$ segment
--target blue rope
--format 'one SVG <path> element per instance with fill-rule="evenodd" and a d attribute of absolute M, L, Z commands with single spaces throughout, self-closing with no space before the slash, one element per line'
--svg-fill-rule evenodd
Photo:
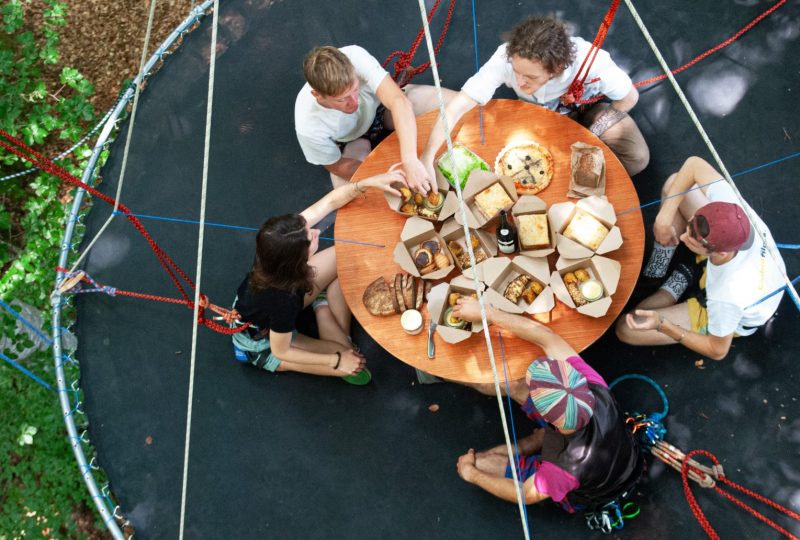
<path fill-rule="evenodd" d="M 45 388 L 55 393 L 56 391 L 47 383 L 27 369 L 1 352 L 0 353 L 0 358 L 1 358 L 26 375 Z"/>
<path fill-rule="evenodd" d="M 657 416 L 660 421 L 668 415 L 669 409 L 668 399 L 665 393 L 661 388 L 656 381 L 646 376 L 639 374 L 628 374 L 619 377 L 612 382 L 609 386 L 609 390 L 610 390 L 619 383 L 626 380 L 641 380 L 651 385 L 657 392 L 661 398 L 663 405 L 662 413 L 653 413 L 653 416 Z"/>
<path fill-rule="evenodd" d="M 776 246 L 780 249 L 792 249 L 792 250 L 796 249 L 800 249 L 800 244 L 789 244 L 777 243 Z"/>
<path fill-rule="evenodd" d="M 118 215 L 122 215 L 148 219 L 183 223 L 194 224 L 199 224 L 200 222 L 196 220 L 185 219 L 143 214 L 129 213 L 118 211 L 112 213 Z M 327 240 L 342 243 L 348 243 L 376 247 L 385 247 L 384 244 L 338 239 L 331 237 L 320 236 L 319 240 Z M 250 231 L 258 231 L 258 229 L 250 227 L 211 222 L 205 222 L 205 226 L 210 227 L 217 227 L 241 230 Z"/>
<path fill-rule="evenodd" d="M 508 375 L 504 352 L 504 346 L 502 336 L 502 332 L 498 332 L 498 338 L 500 346 L 501 356 L 503 367 L 506 390 L 506 396 L 508 404 L 509 414 L 514 447 L 514 455 L 515 461 L 514 465 L 517 472 L 517 476 L 520 482 L 521 489 L 523 484 L 521 477 L 521 470 L 519 456 L 519 451 L 513 417 L 512 401 L 511 401 Z M 527 513 L 527 506 L 523 501 L 523 505 L 525 508 L 524 516 L 526 529 L 530 531 L 529 527 Z"/>
<path fill-rule="evenodd" d="M 611 389 L 620 382 L 627 380 L 641 380 L 651 385 L 658 393 L 662 400 L 663 406 L 662 412 L 647 415 L 635 412 L 629 416 L 628 421 L 633 420 L 635 428 L 634 432 L 642 445 L 641 450 L 646 452 L 659 441 L 663 440 L 667 432 L 662 421 L 667 416 L 669 409 L 668 401 L 666 395 L 657 383 L 652 379 L 643 375 L 635 374 L 630 374 L 619 377 L 609 385 L 609 389 Z"/>
<path fill-rule="evenodd" d="M 749 309 L 763 302 L 781 292 L 787 289 L 787 285 L 785 285 L 768 294 L 749 306 L 744 309 Z M 797 284 L 800 279 L 800 274 L 790 282 L 794 285 Z M 797 305 L 798 309 L 800 309 L 800 305 Z"/>
<path fill-rule="evenodd" d="M 694 190 L 699 189 L 724 180 L 724 178 L 721 178 L 705 184 L 701 186 L 694 187 L 684 192 L 676 194 L 666 198 L 652 201 L 639 206 L 624 210 L 615 214 L 618 216 L 622 215 L 657 204 L 674 197 L 681 196 Z M 800 156 L 800 152 L 796 152 L 796 153 L 785 156 L 763 164 L 758 165 L 731 175 L 732 178 L 736 178 L 763 168 L 771 166 Z"/>
<path fill-rule="evenodd" d="M 0 306 L 1 306 L 12 315 L 35 333 L 38 337 L 44 341 L 49 345 L 53 345 L 53 340 L 46 335 L 39 329 L 29 321 L 23 317 L 20 313 L 15 310 L 8 304 L 2 300 L 0 300 Z"/>
<path fill-rule="evenodd" d="M 475 71 L 478 72 L 480 68 L 479 61 L 478 52 L 477 29 L 476 17 L 475 0 L 472 0 L 471 5 L 472 9 L 473 27 L 474 48 L 475 54 Z M 483 106 L 479 104 L 479 117 L 481 140 L 481 144 L 485 145 L 483 114 Z"/>

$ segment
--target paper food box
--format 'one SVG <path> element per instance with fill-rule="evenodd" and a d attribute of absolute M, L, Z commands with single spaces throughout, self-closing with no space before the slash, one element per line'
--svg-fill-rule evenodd
<path fill-rule="evenodd" d="M 391 210 L 406 216 L 417 216 L 430 221 L 443 221 L 454 214 L 458 208 L 458 201 L 457 194 L 451 190 L 447 180 L 437 171 L 436 175 L 437 191 L 440 198 L 437 205 L 432 203 L 430 197 L 415 193 L 406 187 L 399 188 L 403 196 L 399 196 L 384 191 L 384 196 Z"/>
<path fill-rule="evenodd" d="M 469 323 L 463 328 L 451 327 L 444 321 L 449 312 L 450 307 L 449 300 L 451 294 L 459 294 L 465 296 L 471 296 L 476 293 L 473 280 L 462 276 L 458 276 L 449 283 L 443 283 L 433 287 L 427 296 L 428 310 L 432 321 L 437 321 L 436 333 L 447 343 L 454 344 L 466 340 L 474 334 L 483 330 L 482 322 Z M 482 291 L 483 285 L 479 284 Z"/>
<path fill-rule="evenodd" d="M 604 254 L 617 249 L 621 246 L 623 241 L 619 228 L 615 226 L 616 216 L 612 205 L 603 197 L 590 196 L 575 203 L 569 202 L 553 204 L 548 211 L 550 224 L 557 232 L 556 247 L 561 257 L 572 259 L 587 258 L 597 254 Z"/>
<path fill-rule="evenodd" d="M 556 241 L 556 230 L 550 225 L 546 202 L 534 195 L 524 195 L 518 199 L 511 212 L 518 234 L 520 254 L 530 257 L 546 257 L 555 251 Z M 535 239 L 536 235 L 532 233 L 542 226 L 547 228 L 546 239 Z M 522 241 L 527 239 L 531 243 L 526 247 Z"/>
<path fill-rule="evenodd" d="M 491 172 L 480 170 L 472 170 L 466 187 L 462 192 L 465 207 L 468 226 L 473 229 L 483 228 L 488 224 L 497 220 L 501 209 L 509 210 L 518 199 L 513 179 L 505 176 L 499 176 Z M 458 223 L 463 225 L 463 219 L 460 211 L 455 211 L 455 218 Z"/>
<path fill-rule="evenodd" d="M 606 314 L 612 302 L 612 296 L 616 291 L 621 271 L 621 264 L 614 260 L 599 256 L 579 260 L 560 258 L 556 263 L 556 270 L 552 272 L 550 283 L 557 298 L 569 307 L 575 309 L 580 313 L 593 317 L 601 317 Z M 598 280 L 602 285 L 602 295 L 598 300 L 577 305 L 576 300 L 585 301 L 580 291 L 580 283 L 585 280 L 580 278 L 582 273 L 590 279 Z M 565 281 L 565 275 L 570 282 L 570 273 L 577 282 L 575 287 L 569 287 Z M 577 298 L 572 297 L 577 294 Z"/>
<path fill-rule="evenodd" d="M 524 313 L 532 314 L 549 312 L 555 305 L 553 291 L 549 285 L 551 279 L 547 258 L 531 258 L 524 256 L 518 256 L 513 259 L 505 258 L 493 258 L 482 265 L 483 279 L 487 289 L 484 295 L 487 302 L 493 306 L 506 312 L 519 314 Z M 526 291 L 530 288 L 535 293 L 535 297 L 530 303 L 522 296 L 515 302 L 504 295 L 511 283 L 521 276 L 528 276 L 529 280 L 521 286 L 520 292 Z"/>
<path fill-rule="evenodd" d="M 407 220 L 401 232 L 400 242 L 396 244 L 394 252 L 394 260 L 408 273 L 426 280 L 444 279 L 455 267 L 453 260 L 443 241 L 436 232 L 432 223 L 417 217 L 412 217 Z"/>
<path fill-rule="evenodd" d="M 450 219 L 443 224 L 439 234 L 446 246 L 457 268 L 470 279 L 473 274 L 467 249 L 466 237 L 464 232 L 463 225 L 458 224 L 454 219 Z M 482 230 L 470 229 L 470 235 L 477 246 L 473 245 L 473 249 L 476 259 L 476 267 L 478 268 L 485 262 L 497 255 L 497 244 L 494 235 Z"/>
<path fill-rule="evenodd" d="M 452 159 L 447 149 L 436 161 L 436 167 L 437 177 L 440 173 L 452 187 L 455 188 L 457 179 L 459 181 L 463 192 L 470 174 L 474 169 L 489 171 L 490 167 L 486 162 L 465 146 L 459 143 L 453 144 Z"/>

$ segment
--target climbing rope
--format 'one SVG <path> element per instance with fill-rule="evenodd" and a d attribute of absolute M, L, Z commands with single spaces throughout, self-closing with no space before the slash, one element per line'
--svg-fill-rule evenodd
<path fill-rule="evenodd" d="M 384 69 L 394 59 L 396 59 L 394 65 L 392 78 L 400 87 L 404 87 L 416 76 L 427 70 L 431 65 L 431 61 L 426 62 L 416 67 L 412 67 L 411 63 L 425 34 L 424 25 L 419 31 L 414 41 L 408 51 L 397 50 L 393 52 L 384 60 L 383 65 Z M 438 53 L 442 45 L 450 24 L 452 18 L 455 5 L 455 0 L 451 0 L 443 27 L 436 45 L 433 52 Z M 439 6 L 441 0 L 436 0 L 427 16 L 427 23 L 429 24 Z"/>
<path fill-rule="evenodd" d="M 716 482 L 709 486 L 721 495 L 788 538 L 796 540 L 799 538 L 730 493 L 722 489 L 719 484 L 724 484 L 767 505 L 780 512 L 800 522 L 800 514 L 780 505 L 765 497 L 728 479 L 725 474 L 717 458 L 709 452 L 704 450 L 693 450 L 687 454 L 681 468 L 681 473 L 684 492 L 688 503 L 694 515 L 708 536 L 714 540 L 718 540 L 719 536 L 713 528 L 697 502 L 689 483 L 690 473 L 693 469 L 696 474 L 700 469 L 705 475 L 708 468 L 699 469 L 692 462 L 696 463 L 691 458 L 695 455 L 703 455 L 710 459 L 714 464 L 711 470 Z"/>
<path fill-rule="evenodd" d="M 612 0 L 612 4 L 603 20 L 590 50 L 566 93 L 560 98 L 563 105 L 585 105 L 597 102 L 605 98 L 602 94 L 584 100 L 585 85 L 599 81 L 598 77 L 586 83 L 586 79 L 599 49 L 604 41 L 619 4 L 619 0 Z M 765 18 L 786 3 L 786 0 L 780 0 L 751 21 L 729 38 L 712 47 L 676 69 L 671 70 L 671 74 L 678 74 L 711 55 L 726 47 L 738 39 Z M 666 72 L 662 74 L 634 83 L 635 87 L 640 88 L 668 78 Z M 585 71 L 582 69 L 591 56 Z"/>
<path fill-rule="evenodd" d="M 79 187 L 109 204 L 114 205 L 115 200 L 83 182 L 31 148 L 23 142 L 0 129 L 0 136 L 6 140 L 0 140 L 0 146 L 35 165 L 44 171 L 52 174 L 64 182 L 74 186 Z M 133 226 L 144 238 L 174 283 L 187 307 L 194 308 L 194 304 L 181 284 L 179 278 L 185 281 L 191 289 L 195 290 L 195 284 L 188 276 L 163 250 L 150 235 L 142 224 L 130 211 L 125 205 L 120 203 L 119 207 Z M 222 333 L 228 333 L 229 329 L 227 327 L 201 317 L 200 323 L 215 331 Z"/>

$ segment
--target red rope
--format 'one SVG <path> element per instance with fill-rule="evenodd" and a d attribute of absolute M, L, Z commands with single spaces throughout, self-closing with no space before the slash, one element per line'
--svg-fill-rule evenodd
<path fill-rule="evenodd" d="M 36 167 L 55 176 L 68 184 L 81 188 L 112 206 L 116 203 L 114 199 L 100 192 L 96 189 L 86 184 L 28 146 L 0 128 L 0 135 L 16 147 L 0 139 L 0 146 L 29 162 Z M 193 310 L 194 304 L 179 281 L 178 276 L 184 280 L 193 291 L 196 285 L 188 276 L 163 250 L 153 239 L 139 220 L 131 212 L 126 206 L 120 203 L 119 208 L 134 227 L 145 239 L 156 256 L 172 280 L 187 306 Z M 227 330 L 227 327 L 207 321 L 201 313 L 199 317 L 201 323 L 215 331 Z"/>
<path fill-rule="evenodd" d="M 709 458 L 717 468 L 721 464 L 713 454 L 704 450 L 693 450 L 686 455 L 681 468 L 681 474 L 684 492 L 688 503 L 694 515 L 709 537 L 714 540 L 718 540 L 719 536 L 713 528 L 700 507 L 690 488 L 689 471 L 694 470 L 703 473 L 690 465 L 689 460 L 695 455 L 703 455 Z M 796 536 L 748 505 L 722 489 L 718 482 L 714 488 L 714 490 L 741 508 L 745 510 L 788 538 L 799 540 Z M 757 493 L 727 479 L 724 475 L 720 474 L 717 480 L 751 497 L 796 520 L 800 521 L 800 514 L 788 509 Z"/>
<path fill-rule="evenodd" d="M 413 78 L 427 70 L 432 63 L 429 61 L 416 67 L 411 67 L 411 62 L 424 36 L 424 25 L 418 33 L 408 52 L 397 50 L 393 52 L 387 57 L 383 63 L 384 69 L 395 58 L 393 79 L 398 85 L 402 87 L 409 83 Z M 452 17 L 455 5 L 455 0 L 451 0 L 441 34 L 434 48 L 434 52 L 438 53 L 449 27 Z M 427 16 L 428 23 L 430 23 L 441 1 L 442 0 L 436 0 Z"/>
<path fill-rule="evenodd" d="M 738 39 L 745 33 L 784 4 L 787 0 L 780 0 L 773 5 L 729 38 L 704 52 L 683 65 L 671 71 L 672 75 L 683 71 L 716 52 L 726 47 Z M 581 99 L 584 92 L 584 82 L 589 70 L 587 67 L 587 72 L 579 82 L 578 75 L 560 101 L 565 105 L 577 104 L 582 105 L 594 103 L 603 99 L 604 95 L 598 95 L 585 100 Z M 649 85 L 667 78 L 667 74 L 662 74 L 634 83 L 637 88 Z M 596 37 L 592 47 L 597 45 L 598 37 L 602 34 L 601 44 L 604 39 L 608 29 L 605 25 L 608 17 L 608 12 Z M 609 9 L 609 13 L 617 10 L 614 4 L 618 4 L 618 0 L 612 0 L 612 5 Z M 600 78 L 594 78 L 590 83 L 597 82 Z M 590 54 L 595 50 L 590 49 Z"/>

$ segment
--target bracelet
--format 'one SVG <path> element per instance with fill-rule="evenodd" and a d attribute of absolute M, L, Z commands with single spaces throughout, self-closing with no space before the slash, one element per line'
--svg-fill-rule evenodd
<path fill-rule="evenodd" d="M 660 317 L 658 325 L 656 328 L 656 331 L 660 333 L 662 332 L 661 327 L 662 329 L 662 326 L 665 321 L 665 319 L 663 315 L 660 315 Z"/>
<path fill-rule="evenodd" d="M 338 350 L 334 353 L 337 355 L 337 359 L 336 363 L 333 367 L 334 370 L 337 370 L 340 364 L 341 360 L 341 354 Z"/>
<path fill-rule="evenodd" d="M 359 184 L 360 181 L 356 181 L 353 186 L 356 193 L 361 194 L 365 193 L 367 191 L 366 189 L 362 189 Z"/>
<path fill-rule="evenodd" d="M 686 332 L 684 331 L 682 331 L 680 336 L 679 339 L 675 340 L 677 344 L 678 343 L 682 343 L 683 340 L 686 336 Z"/>

